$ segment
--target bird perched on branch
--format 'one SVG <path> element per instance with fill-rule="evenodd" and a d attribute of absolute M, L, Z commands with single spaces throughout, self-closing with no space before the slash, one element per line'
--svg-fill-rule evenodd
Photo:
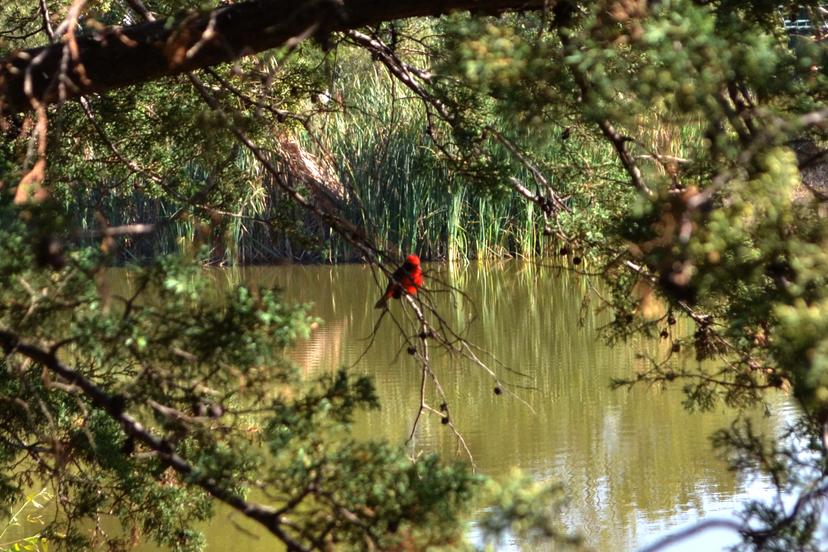
<path fill-rule="evenodd" d="M 406 257 L 405 262 L 394 272 L 384 294 L 375 305 L 375 308 L 387 308 L 387 303 L 389 298 L 399 299 L 403 293 L 414 295 L 422 285 L 423 281 L 420 258 L 415 254 L 411 254 Z"/>

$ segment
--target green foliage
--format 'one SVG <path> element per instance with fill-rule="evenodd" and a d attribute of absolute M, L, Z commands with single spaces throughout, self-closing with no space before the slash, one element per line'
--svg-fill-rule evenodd
<path fill-rule="evenodd" d="M 576 536 L 567 534 L 560 524 L 560 517 L 564 504 L 564 492 L 561 485 L 537 482 L 519 472 L 514 472 L 507 480 L 501 483 L 490 481 L 486 491 L 491 502 L 485 510 L 478 522 L 480 529 L 487 541 L 497 549 L 503 544 L 504 538 L 510 535 L 518 535 L 534 544 L 556 542 L 563 548 L 578 548 L 582 541 Z"/>
<path fill-rule="evenodd" d="M 741 515 L 747 527 L 751 528 L 737 550 L 762 550 L 811 549 L 818 535 L 822 510 L 818 499 L 824 492 L 824 481 L 821 476 L 824 468 L 825 448 L 820 427 L 807 419 L 787 424 L 779 436 L 769 436 L 758 433 L 749 419 L 739 419 L 729 428 L 718 431 L 711 437 L 714 444 L 733 470 L 757 470 L 770 478 L 780 493 L 771 503 L 753 499 L 747 503 Z M 781 503 L 784 497 L 796 496 L 791 514 Z M 794 470 L 790 469 L 792 464 L 798 467 Z"/>
<path fill-rule="evenodd" d="M 564 226 L 579 243 L 595 252 L 610 292 L 603 298 L 616 315 L 608 330 L 614 338 L 667 329 L 664 317 L 652 318 L 654 286 L 665 305 L 692 315 L 695 329 L 692 339 L 674 340 L 672 352 L 691 344 L 700 363 L 696 368 L 679 369 L 670 357 L 654 359 L 647 369 L 617 384 L 684 379 L 688 408 L 713 408 L 721 398 L 731 405 L 747 406 L 762 400 L 764 389 L 792 387 L 811 424 L 826 422 L 826 293 L 826 232 L 824 196 L 809 191 L 826 185 L 805 174 L 801 142 L 825 150 L 825 124 L 807 125 L 805 115 L 823 109 L 827 87 L 825 64 L 828 49 L 816 42 L 792 40 L 782 32 L 781 15 L 789 9 L 769 2 L 709 3 L 670 1 L 645 9 L 633 3 L 610 2 L 594 9 L 577 2 L 560 3 L 550 16 L 558 30 L 546 31 L 550 22 L 532 14 L 483 19 L 459 15 L 448 21 L 448 52 L 442 68 L 486 98 L 473 103 L 474 110 L 495 98 L 497 115 L 544 130 L 567 120 L 575 136 L 614 140 L 613 129 L 621 138 L 611 145 L 628 151 L 629 159 L 617 158 L 616 171 L 599 176 L 607 193 L 595 207 L 572 218 L 585 224 Z M 790 516 L 780 504 L 751 503 L 745 510 L 745 523 L 764 527 L 745 536 L 746 549 L 809 547 L 821 512 L 815 496 L 805 494 L 798 514 Z M 736 428 L 717 437 L 716 445 L 753 458 L 774 456 L 774 482 L 794 494 L 823 484 L 819 474 L 802 468 L 801 455 L 768 453 L 756 439 L 740 439 Z M 575 206 L 591 189 L 577 183 L 570 189 Z M 819 447 L 804 452 L 824 461 L 824 451 Z M 633 184 L 650 194 L 632 198 Z M 800 426 L 792 432 L 800 436 L 811 434 Z M 719 364 L 701 363 L 712 356 Z"/>
<path fill-rule="evenodd" d="M 43 517 L 44 529 L 9 545 L 45 547 L 42 536 L 69 549 L 86 549 L 98 541 L 82 528 L 104 510 L 121 522 L 122 532 L 107 536 L 108 547 L 127 547 L 148 538 L 170 550 L 201 550 L 206 543 L 194 527 L 213 516 L 215 507 L 207 489 L 220 489 L 244 501 L 270 500 L 288 526 L 282 530 L 309 547 L 329 543 L 358 550 L 367 540 L 379 548 L 443 546 L 463 547 L 463 527 L 485 478 L 474 474 L 466 463 L 446 464 L 432 454 L 410 459 L 399 446 L 377 441 L 355 441 L 349 430 L 355 412 L 380 407 L 371 381 L 342 372 L 305 382 L 283 354 L 285 347 L 306 334 L 312 321 L 304 307 L 284 305 L 277 291 L 236 286 L 221 292 L 195 260 L 164 256 L 148 266 L 113 273 L 101 264 L 107 256 L 63 243 L 65 266 L 39 267 L 33 251 L 40 229 L 25 225 L 19 219 L 46 218 L 47 206 L 20 210 L 6 203 L 0 240 L 3 250 L 0 325 L 49 348 L 83 377 L 112 398 L 106 406 L 79 392 L 78 382 L 58 377 L 37 361 L 14 355 L 5 358 L 0 369 L 0 415 L 4 420 L 0 449 L 0 501 L 10 507 L 33 485 L 45 483 L 60 492 L 59 510 Z M 124 428 L 118 417 L 122 411 L 140 422 L 142 429 L 163 439 L 158 449 Z M 189 472 L 176 471 L 166 455 L 173 451 L 190 465 Z M 118 279 L 127 277 L 130 285 L 118 285 Z M 511 513 L 501 521 L 508 526 Z"/>
<path fill-rule="evenodd" d="M 312 40 L 199 74 L 221 115 L 182 77 L 87 98 L 91 115 L 74 102 L 49 111 L 47 143 L 38 145 L 34 119 L 2 121 L 9 138 L 0 148 L 0 328 L 55 355 L 112 398 L 105 406 L 51 372 L 42 359 L 6 356 L 0 374 L 2 416 L 0 499 L 8 507 L 33 485 L 47 480 L 67 498 L 49 530 L 75 549 L 90 543 L 74 522 L 111 510 L 126 527 L 175 549 L 194 550 L 203 544 L 191 527 L 212 515 L 211 484 L 236 497 L 275 496 L 291 536 L 313 546 L 419 547 L 458 544 L 463 519 L 483 484 L 464 466 L 443 464 L 431 456 L 409 461 L 395 445 L 355 442 L 347 431 L 355 410 L 378 407 L 370 383 L 343 373 L 314 382 L 302 381 L 283 349 L 309 331 L 307 308 L 282 304 L 278 291 L 243 287 L 217 292 L 200 263 L 290 258 L 353 259 L 355 251 L 295 199 L 332 209 L 383 249 L 420 252 L 438 259 L 563 251 L 571 269 L 582 263 L 607 286 L 596 298 L 614 313 L 606 332 L 612 339 L 666 331 L 671 352 L 617 385 L 683 380 L 688 408 L 756 404 L 771 389 L 792 389 L 806 420 L 790 432 L 808 441 L 799 451 L 736 426 L 715 439 L 739 470 L 761 464 L 781 490 L 824 489 L 825 450 L 818 436 L 828 422 L 828 237 L 824 182 L 815 181 L 807 165 L 825 156 L 828 47 L 822 42 L 783 33 L 781 16 L 803 9 L 816 13 L 819 2 L 579 2 L 562 0 L 546 11 L 489 16 L 459 13 L 434 21 L 392 22 L 372 30 L 389 48 L 365 52 L 344 36 L 317 36 Z M 801 507 L 790 516 L 781 503 L 748 505 L 746 547 L 808 548 L 813 543 L 823 491 L 800 493 Z M 535 506 L 558 498 L 558 488 L 535 488 L 519 478 L 499 489 L 480 526 L 496 540 L 515 524 L 537 537 L 567 540 Z M 13 0 L 0 7 L 4 53 L 46 40 L 38 5 Z M 40 156 L 37 145 L 45 146 L 47 202 L 15 207 L 10 193 Z M 117 2 L 101 2 L 83 13 L 78 31 L 136 19 Z M 104 238 L 100 229 L 135 222 L 157 222 L 152 237 Z M 123 290 L 112 284 L 112 266 L 131 257 L 141 259 Z M 160 451 L 125 428 L 124 411 L 163 441 Z M 199 1 L 146 2 L 161 17 L 201 6 Z M 248 136 L 278 169 L 269 175 L 233 133 Z M 699 364 L 678 370 L 672 357 L 685 347 L 693 349 Z M 666 330 L 683 312 L 693 332 L 679 338 Z M 55 23 L 66 16 L 69 2 L 49 1 Z M 381 60 L 407 72 L 411 80 L 388 78 Z M 170 468 L 171 450 L 186 458 L 188 470 Z M 307 178 L 314 168 L 327 192 Z M 516 189 L 544 211 L 527 208 Z M 27 468 L 9 475 L 24 454 Z M 804 469 L 801 454 L 817 459 Z"/>
<path fill-rule="evenodd" d="M 379 238 L 402 251 L 417 251 L 425 257 L 438 259 L 481 258 L 519 253 L 531 256 L 541 253 L 543 248 L 536 246 L 541 229 L 521 222 L 526 213 L 524 204 L 507 196 L 489 201 L 493 190 L 481 186 L 477 173 L 472 177 L 457 171 L 435 152 L 432 140 L 423 130 L 424 109 L 417 99 L 399 98 L 398 85 L 389 82 L 378 67 L 364 54 L 343 49 L 336 68 L 342 75 L 335 81 L 332 93 L 362 107 L 358 110 L 332 114 L 326 118 L 326 132 L 321 141 L 339 165 L 338 171 L 346 187 L 360 200 L 352 209 L 354 219 L 363 219 Z M 490 146 L 485 154 L 503 156 Z M 533 223 L 538 217 L 530 212 L 528 218 Z"/>

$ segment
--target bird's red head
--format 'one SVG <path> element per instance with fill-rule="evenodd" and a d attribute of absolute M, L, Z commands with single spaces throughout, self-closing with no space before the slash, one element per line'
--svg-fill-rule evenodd
<path fill-rule="evenodd" d="M 411 254 L 406 257 L 406 262 L 415 266 L 420 266 L 421 262 L 419 257 L 415 254 Z"/>

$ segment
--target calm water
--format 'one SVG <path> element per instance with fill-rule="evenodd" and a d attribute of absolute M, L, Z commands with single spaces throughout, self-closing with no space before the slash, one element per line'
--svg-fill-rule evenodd
<path fill-rule="evenodd" d="M 467 441 L 480 472 L 496 477 L 518 467 L 539 480 L 564 482 L 570 499 L 562 521 L 571 531 L 581 533 L 590 547 L 600 551 L 633 550 L 704 517 L 731 517 L 748 498 L 771 498 L 770 484 L 759 475 L 732 475 L 710 450 L 709 435 L 732 422 L 736 412 L 720 409 L 702 414 L 684 411 L 679 381 L 674 387 L 638 387 L 629 391 L 608 389 L 611 377 L 628 376 L 644 365 L 638 354 L 665 354 L 671 345 L 663 340 L 639 340 L 608 347 L 598 333 L 608 316 L 583 306 L 588 290 L 583 279 L 550 269 L 515 262 L 483 267 L 428 266 L 426 284 L 442 317 L 473 343 L 495 354 L 499 362 L 498 375 L 512 382 L 515 395 L 494 395 L 494 381 L 473 363 L 433 352 L 433 367 L 445 390 L 454 422 Z M 212 273 L 219 289 L 240 282 L 283 289 L 287 301 L 313 304 L 312 313 L 324 321 L 308 340 L 297 344 L 290 353 L 307 378 L 343 367 L 374 377 L 383 408 L 360 417 L 356 430 L 359 436 L 402 443 L 407 439 L 419 405 L 420 373 L 390 315 L 384 317 L 372 343 L 367 339 L 382 313 L 372 308 L 382 290 L 369 267 L 353 266 L 278 267 L 216 270 Z M 211 551 L 269 552 L 281 549 L 272 536 L 234 512 L 219 506 L 217 515 L 205 529 Z M 422 418 L 412 445 L 415 451 L 438 451 L 446 458 L 466 458 L 450 430 L 432 415 Z M 668 549 L 672 551 L 718 551 L 739 540 L 728 531 L 709 531 Z M 754 416 L 757 427 L 771 432 L 796 416 L 796 408 L 784 395 L 770 396 L 771 417 Z M 418 331 L 398 300 L 389 310 L 413 336 Z M 461 290 L 466 300 L 444 291 L 449 285 Z M 129 286 L 129 274 L 121 273 L 114 281 Z M 520 542 L 509 542 L 503 549 L 518 550 L 525 548 Z M 158 551 L 148 542 L 137 549 L 142 552 Z M 695 363 L 692 354 L 675 362 Z M 678 324 L 675 331 L 693 331 Z"/>
<path fill-rule="evenodd" d="M 471 363 L 437 354 L 433 364 L 448 396 L 455 424 L 465 437 L 481 472 L 497 477 L 517 466 L 541 480 L 563 481 L 571 499 L 564 521 L 567 527 L 581 532 L 596 550 L 629 550 L 649 543 L 671 529 L 685 526 L 703 517 L 731 515 L 747 497 L 768 496 L 770 486 L 760 477 L 736 477 L 711 453 L 709 434 L 733 420 L 734 412 L 686 413 L 681 404 L 681 388 L 642 387 L 629 390 L 609 390 L 610 377 L 630 375 L 642 362 L 636 353 L 665 351 L 669 344 L 657 341 L 636 341 L 609 348 L 597 335 L 604 318 L 581 308 L 586 289 L 582 279 L 517 262 L 483 268 L 472 266 L 449 271 L 445 266 L 428 266 L 427 281 L 443 280 L 466 292 L 471 302 L 453 302 L 447 294 L 432 294 L 442 313 L 473 342 L 492 352 L 507 367 L 530 375 L 528 380 L 499 369 L 504 378 L 534 389 L 515 391 L 531 408 L 507 394 L 495 396 L 492 379 Z M 324 321 L 309 340 L 298 344 L 291 354 L 309 377 L 347 364 L 356 373 L 373 375 L 382 403 L 382 409 L 359 419 L 358 434 L 401 442 L 407 437 L 418 408 L 420 374 L 414 362 L 403 350 L 399 332 L 386 315 L 369 351 L 367 339 L 381 312 L 372 308 L 380 292 L 369 268 L 354 265 L 333 267 L 295 267 L 232 269 L 217 274 L 217 281 L 230 284 L 242 280 L 282 288 L 290 301 L 314 303 L 313 313 Z M 232 528 L 237 523 L 248 527 L 241 519 L 218 516 L 207 530 L 211 550 L 273 550 L 273 540 L 265 536 L 256 538 Z M 463 457 L 451 432 L 432 415 L 420 423 L 414 443 L 418 450 L 436 450 L 448 457 Z M 732 533 L 710 531 L 671 550 L 718 550 L 736 541 Z M 760 421 L 769 431 L 796 411 L 783 396 L 772 397 L 774 416 Z M 393 302 L 392 313 L 403 319 L 401 303 Z M 689 356 L 679 362 L 696 362 Z"/>

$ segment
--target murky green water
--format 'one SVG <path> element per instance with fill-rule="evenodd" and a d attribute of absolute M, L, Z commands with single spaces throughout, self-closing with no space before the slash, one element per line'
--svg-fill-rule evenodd
<path fill-rule="evenodd" d="M 736 413 L 722 409 L 701 414 L 684 411 L 679 381 L 672 388 L 638 387 L 631 390 L 609 390 L 612 376 L 628 376 L 644 364 L 638 353 L 663 354 L 671 347 L 667 340 L 639 340 L 608 347 L 597 331 L 608 316 L 582 306 L 587 289 L 583 278 L 527 264 L 509 263 L 484 268 L 428 266 L 426 276 L 437 311 L 470 341 L 495 355 L 501 364 L 490 363 L 515 394 L 495 394 L 493 379 L 473 363 L 432 350 L 433 368 L 443 386 L 455 425 L 464 437 L 481 472 L 496 477 L 518 467 L 538 479 L 563 482 L 571 498 L 562 522 L 571 530 L 580 532 L 593 549 L 601 551 L 633 550 L 702 518 L 731 516 L 747 498 L 769 498 L 771 485 L 759 475 L 735 476 L 711 451 L 710 433 L 729 424 Z M 212 273 L 219 288 L 243 281 L 263 287 L 281 287 L 288 301 L 313 304 L 312 313 L 324 321 L 308 340 L 297 344 L 290 353 L 308 378 L 346 365 L 356 373 L 373 375 L 383 408 L 360 417 L 356 430 L 361 437 L 406 441 L 420 403 L 420 368 L 407 353 L 394 318 L 411 334 L 419 331 L 399 301 L 394 301 L 372 340 L 368 339 L 382 312 L 372 308 L 382 289 L 367 266 L 278 267 L 216 270 Z M 269 552 L 282 549 L 272 536 L 239 515 L 219 506 L 219 513 L 205 529 L 211 551 Z M 415 451 L 437 451 L 446 457 L 466 458 L 449 428 L 433 415 L 422 418 L 412 444 Z M 721 550 L 739 540 L 733 533 L 712 530 L 668 549 L 674 551 Z M 785 395 L 770 396 L 772 417 L 755 416 L 758 426 L 771 432 L 797 411 Z M 444 291 L 451 284 L 468 298 L 457 301 Z M 120 272 L 117 285 L 129 285 L 129 274 Z M 139 547 L 140 552 L 154 552 L 158 549 L 148 543 Z M 524 549 L 521 542 L 511 542 L 506 549 Z M 675 362 L 695 362 L 691 355 Z M 432 406 L 439 405 L 440 399 L 430 397 Z"/>
<path fill-rule="evenodd" d="M 528 380 L 498 369 L 505 378 L 534 389 L 514 391 L 532 407 L 507 394 L 494 395 L 492 379 L 471 363 L 437 354 L 433 364 L 446 392 L 456 425 L 465 438 L 481 471 L 495 477 L 517 466 L 539 479 L 564 481 L 571 499 L 564 521 L 569 528 L 580 531 L 596 550 L 628 550 L 645 545 L 672 528 L 683 526 L 703 517 L 729 515 L 749 496 L 766 496 L 769 486 L 760 478 L 742 479 L 728 472 L 710 449 L 709 435 L 732 421 L 733 412 L 688 413 L 682 408 L 680 388 L 639 387 L 630 391 L 609 389 L 610 377 L 630 374 L 641 361 L 636 353 L 666 351 L 668 343 L 636 341 L 608 348 L 597 334 L 603 318 L 581 307 L 586 288 L 582 279 L 529 265 L 510 263 L 487 268 L 430 266 L 427 285 L 438 289 L 437 278 L 464 290 L 471 302 L 452 302 L 447 293 L 432 293 L 440 312 L 471 341 L 495 354 L 503 365 L 531 376 Z M 372 308 L 380 292 L 369 268 L 355 265 L 332 267 L 289 267 L 228 270 L 217 275 L 218 281 L 245 281 L 284 288 L 287 299 L 314 304 L 313 313 L 325 321 L 310 338 L 291 353 L 308 376 L 343 366 L 374 376 L 383 407 L 359 420 L 358 433 L 367 437 L 384 437 L 401 443 L 408 435 L 419 405 L 420 369 L 406 353 L 392 318 L 385 317 L 369 350 L 367 340 L 381 312 Z M 273 550 L 273 540 L 265 536 L 257 540 L 235 529 L 220 515 L 208 531 L 211 550 Z M 421 450 L 436 450 L 449 457 L 463 456 L 452 433 L 432 415 L 419 424 L 414 443 Z M 710 532 L 671 550 L 718 550 L 735 541 L 732 533 Z M 770 430 L 781 418 L 794 416 L 794 408 L 783 396 L 772 399 L 775 416 L 762 421 Z M 393 302 L 391 313 L 404 320 L 401 303 Z"/>

